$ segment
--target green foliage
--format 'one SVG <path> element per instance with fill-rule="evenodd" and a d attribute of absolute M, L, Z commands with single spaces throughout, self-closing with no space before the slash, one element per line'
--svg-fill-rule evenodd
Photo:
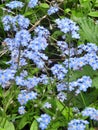
<path fill-rule="evenodd" d="M 30 130 L 38 130 L 38 124 L 36 120 L 34 120 L 30 128 Z"/>
<path fill-rule="evenodd" d="M 26 126 L 29 122 L 28 119 L 28 115 L 27 114 L 23 116 L 19 122 L 17 126 L 19 130 L 23 129 L 25 125 Z"/>
<path fill-rule="evenodd" d="M 98 17 L 98 12 L 96 11 L 92 11 L 94 12 L 90 12 L 88 15 L 92 17 Z"/>
<path fill-rule="evenodd" d="M 72 110 L 70 107 L 64 106 L 66 105 L 58 100 L 56 100 L 57 107 L 58 109 L 62 114 L 65 118 L 67 120 L 71 120 L 69 119 L 73 117 Z"/>
<path fill-rule="evenodd" d="M 42 8 L 47 8 L 45 9 L 49 8 L 49 5 L 46 3 L 41 3 L 39 7 Z"/>
<path fill-rule="evenodd" d="M 94 77 L 93 80 L 92 86 L 96 88 L 97 90 L 98 88 L 98 76 L 96 77 Z"/>
<path fill-rule="evenodd" d="M 98 76 L 98 72 L 93 70 L 90 66 L 84 66 L 84 68 L 83 66 L 81 70 L 73 71 L 69 72 L 71 73 L 70 81 L 76 80 L 77 79 L 83 76 L 83 75 L 90 76 L 93 80 L 93 78 Z"/>
<path fill-rule="evenodd" d="M 98 24 L 94 22 L 94 20 L 90 18 L 82 18 L 80 19 L 79 20 L 80 30 L 81 40 L 82 38 L 85 42 L 85 40 L 89 42 L 94 43 L 98 45 L 98 34 L 97 36 L 98 28 Z"/>
<path fill-rule="evenodd" d="M 6 118 L 2 117 L 0 117 L 0 128 L 1 126 L 0 130 L 15 130 L 15 128 L 12 122 L 9 122 Z"/>

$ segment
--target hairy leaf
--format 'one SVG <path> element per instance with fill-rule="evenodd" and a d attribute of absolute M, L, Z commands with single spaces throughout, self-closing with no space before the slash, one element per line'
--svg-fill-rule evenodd
<path fill-rule="evenodd" d="M 95 23 L 93 19 L 89 18 L 82 18 L 79 20 L 80 28 L 80 33 L 82 37 L 82 39 L 87 40 L 89 42 L 90 42 L 94 43 L 98 45 L 98 34 L 97 36 L 98 30 L 98 24 Z"/>

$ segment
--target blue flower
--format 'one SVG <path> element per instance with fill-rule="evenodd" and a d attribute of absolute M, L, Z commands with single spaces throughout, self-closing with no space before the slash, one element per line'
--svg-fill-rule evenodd
<path fill-rule="evenodd" d="M 62 91 L 67 90 L 67 84 L 62 82 L 63 83 L 58 83 L 57 86 L 57 90 L 58 92 Z"/>
<path fill-rule="evenodd" d="M 48 45 L 46 39 L 43 37 L 35 37 L 30 43 L 28 47 L 28 49 L 33 49 L 31 50 L 36 51 L 45 50 Z"/>
<path fill-rule="evenodd" d="M 49 122 L 50 124 L 51 118 L 48 114 L 41 114 L 41 117 L 36 120 L 39 122 L 39 127 L 42 129 L 40 130 L 45 130 L 48 126 Z"/>
<path fill-rule="evenodd" d="M 69 87 L 70 92 L 71 91 L 76 90 L 75 92 L 78 94 L 79 93 L 82 91 L 86 92 L 89 87 L 91 87 L 92 83 L 92 81 L 90 77 L 88 76 L 82 76 L 84 77 L 80 78 L 76 81 L 70 82 Z"/>
<path fill-rule="evenodd" d="M 14 39 L 8 38 L 7 37 L 4 41 L 6 44 L 9 50 L 11 51 L 15 49 L 15 44 L 13 43 L 15 43 Z"/>
<path fill-rule="evenodd" d="M 28 7 L 33 8 L 37 5 L 38 1 L 39 0 L 30 0 L 28 4 Z"/>
<path fill-rule="evenodd" d="M 48 102 L 46 102 L 43 107 L 46 108 L 51 108 L 52 107 L 50 103 Z"/>
<path fill-rule="evenodd" d="M 47 29 L 42 26 L 39 26 L 34 29 L 35 33 L 38 37 L 43 37 L 48 38 L 50 34 L 50 33 Z"/>
<path fill-rule="evenodd" d="M 47 84 L 49 83 L 49 77 L 47 75 L 43 74 L 40 76 L 40 82 L 46 85 Z"/>
<path fill-rule="evenodd" d="M 30 92 L 29 92 L 26 90 L 22 90 L 20 94 L 18 96 L 18 101 L 21 105 L 25 105 L 29 100 L 33 100 L 37 98 L 37 93 L 32 91 Z"/>
<path fill-rule="evenodd" d="M 4 28 L 5 31 L 10 31 L 8 30 L 13 29 L 13 27 L 15 31 L 16 29 L 15 24 L 16 20 L 15 22 L 15 18 L 14 20 L 13 17 L 9 15 L 6 15 L 6 16 L 2 18 L 2 21 Z M 14 27 L 15 27 L 15 28 L 14 28 Z"/>
<path fill-rule="evenodd" d="M 68 130 L 85 130 L 87 124 L 89 124 L 89 122 L 85 120 L 82 120 L 75 119 L 71 120 L 68 124 Z"/>
<path fill-rule="evenodd" d="M 31 38 L 31 34 L 26 30 L 20 30 L 22 31 L 18 31 L 15 36 L 15 42 L 20 48 L 20 46 L 25 47 L 23 46 L 28 46 L 29 41 L 30 43 Z"/>
<path fill-rule="evenodd" d="M 25 112 L 25 107 L 24 106 L 20 106 L 18 109 L 19 114 L 21 114 L 21 115 L 25 113 L 26 111 Z"/>
<path fill-rule="evenodd" d="M 63 101 L 67 100 L 67 96 L 64 92 L 60 92 L 57 96 L 57 97 L 61 102 L 65 102 Z"/>
<path fill-rule="evenodd" d="M 82 49 L 84 51 L 89 53 L 94 52 L 96 53 L 98 50 L 98 46 L 94 45 L 96 44 L 90 43 L 85 44 L 87 45 L 83 44 L 78 46 L 78 49 Z"/>
<path fill-rule="evenodd" d="M 28 72 L 25 70 L 23 70 L 20 74 L 21 78 L 22 76 L 23 78 L 28 76 Z"/>
<path fill-rule="evenodd" d="M 89 107 L 87 108 L 86 108 L 82 111 L 82 115 L 85 116 L 90 117 L 90 119 L 98 121 L 98 110 L 94 109 L 96 108 Z"/>
<path fill-rule="evenodd" d="M 16 27 L 18 23 L 19 29 L 27 29 L 30 23 L 30 21 L 27 17 L 26 19 L 23 15 L 16 15 L 14 18 L 16 22 Z"/>
<path fill-rule="evenodd" d="M 5 5 L 11 9 L 20 8 L 22 8 L 24 5 L 24 3 L 16 0 L 11 2 Z"/>
<path fill-rule="evenodd" d="M 17 85 L 21 86 L 25 86 L 25 82 L 23 78 L 24 77 L 18 76 L 16 76 L 15 81 Z"/>
<path fill-rule="evenodd" d="M 48 11 L 48 15 L 54 14 L 55 13 L 59 11 L 59 8 L 57 4 L 56 4 L 52 6 L 51 6 Z"/>
<path fill-rule="evenodd" d="M 14 80 L 14 78 L 16 71 L 12 69 L 8 68 L 10 69 L 1 70 L 0 73 L 0 84 L 4 89 L 7 85 L 7 88 L 10 84 L 10 81 Z"/>
<path fill-rule="evenodd" d="M 67 18 L 62 18 L 64 19 L 56 19 L 56 24 L 57 24 L 59 29 L 66 34 L 67 33 L 71 33 L 72 37 L 72 38 L 79 39 L 80 37 L 78 33 L 76 32 L 80 29 L 79 28 L 76 24 L 76 23 L 71 20 Z"/>
<path fill-rule="evenodd" d="M 40 80 L 41 79 L 34 76 L 33 78 L 27 78 L 26 86 L 28 90 L 35 87 L 36 86 L 37 86 Z"/>
<path fill-rule="evenodd" d="M 3 17 L 2 20 L 2 21 L 4 28 L 5 31 L 10 31 L 10 30 L 18 32 L 16 31 L 19 31 L 21 29 L 27 29 L 30 23 L 30 20 L 29 19 L 24 17 L 25 16 L 19 15 L 14 16 L 16 17 L 13 16 L 7 15 Z"/>
<path fill-rule="evenodd" d="M 66 75 L 68 71 L 68 70 L 63 67 L 63 66 L 59 64 L 55 64 L 51 69 L 51 70 L 53 74 L 54 75 L 60 80 L 64 79 L 64 78 Z"/>
<path fill-rule="evenodd" d="M 45 62 L 45 60 L 48 60 L 48 58 L 45 54 L 38 51 L 32 51 L 26 50 L 25 49 L 24 54 L 25 57 L 30 59 L 35 63 L 38 68 L 44 68 Z"/>

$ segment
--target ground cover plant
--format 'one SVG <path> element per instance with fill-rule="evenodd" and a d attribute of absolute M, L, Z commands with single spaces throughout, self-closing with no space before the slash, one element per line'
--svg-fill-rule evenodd
<path fill-rule="evenodd" d="M 98 34 L 97 36 L 98 28 L 98 20 L 97 22 L 98 14 L 97 10 L 98 6 L 98 0 L 50 0 L 52 1 L 44 0 L 1 0 L 0 5 L 0 130 L 98 130 Z"/>

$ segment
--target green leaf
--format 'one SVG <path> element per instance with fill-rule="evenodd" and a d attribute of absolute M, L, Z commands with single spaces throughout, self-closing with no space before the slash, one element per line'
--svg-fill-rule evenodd
<path fill-rule="evenodd" d="M 71 12 L 70 8 L 67 8 L 63 11 L 66 13 L 67 13 Z"/>
<path fill-rule="evenodd" d="M 53 129 L 55 128 L 51 128 L 51 130 L 59 130 L 57 128 Z"/>
<path fill-rule="evenodd" d="M 90 76 L 92 79 L 93 77 L 98 75 L 98 72 L 94 71 L 91 67 L 87 65 L 88 66 L 85 66 L 81 69 L 83 70 L 71 71 L 71 74 L 70 81 L 78 80 L 76 79 L 80 78 L 85 75 L 88 76 Z"/>
<path fill-rule="evenodd" d="M 1 128 L 0 129 L 1 130 L 5 130 L 7 129 Z"/>
<path fill-rule="evenodd" d="M 98 46 L 98 34 L 97 36 L 98 30 L 98 24 L 95 24 L 94 20 L 90 18 L 82 18 L 80 19 L 79 20 L 80 30 L 81 40 L 84 41 L 82 40 L 87 40 L 89 42 L 96 43 Z"/>
<path fill-rule="evenodd" d="M 41 3 L 40 6 L 42 8 L 49 8 L 49 5 L 46 3 Z"/>
<path fill-rule="evenodd" d="M 66 107 L 66 106 L 57 99 L 56 101 L 57 107 L 62 114 L 66 119 L 67 121 L 69 117 L 70 118 L 73 116 L 71 108 Z M 67 116 L 71 115 L 70 116 L 70 117 Z"/>
<path fill-rule="evenodd" d="M 38 124 L 36 120 L 34 120 L 30 128 L 30 130 L 38 130 Z"/>
<path fill-rule="evenodd" d="M 4 128 L 0 128 L 0 130 L 15 130 L 15 128 L 12 122 L 9 122 L 7 119 L 0 117 L 0 126 L 5 128 L 3 129 Z"/>
<path fill-rule="evenodd" d="M 24 16 L 28 16 L 33 14 L 33 12 L 31 11 L 29 11 L 25 13 Z"/>
<path fill-rule="evenodd" d="M 60 127 L 61 126 L 61 122 L 60 121 L 56 121 L 52 126 L 53 129 L 56 129 Z"/>
<path fill-rule="evenodd" d="M 63 33 L 60 31 L 55 31 L 52 35 L 52 37 L 56 39 L 60 36 L 62 36 Z"/>
<path fill-rule="evenodd" d="M 95 130 L 95 128 L 90 128 L 90 130 Z"/>
<path fill-rule="evenodd" d="M 91 4 L 90 0 L 79 0 L 80 4 L 83 9 L 85 9 L 86 13 L 87 12 L 91 10 Z"/>
<path fill-rule="evenodd" d="M 98 7 L 98 0 L 96 0 L 95 5 L 93 6 Z"/>
<path fill-rule="evenodd" d="M 87 15 L 94 17 L 98 17 L 98 11 L 94 11 L 96 12 L 91 12 Z"/>
<path fill-rule="evenodd" d="M 25 114 L 20 121 L 18 125 L 19 130 L 21 130 L 27 123 L 28 125 L 29 120 L 28 122 L 28 118 Z"/>
<path fill-rule="evenodd" d="M 95 77 L 93 80 L 92 86 L 98 89 L 98 77 Z"/>

